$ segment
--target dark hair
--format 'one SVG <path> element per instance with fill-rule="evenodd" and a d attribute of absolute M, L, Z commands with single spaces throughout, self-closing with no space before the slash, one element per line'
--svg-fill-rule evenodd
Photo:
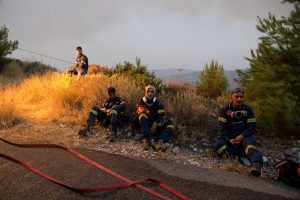
<path fill-rule="evenodd" d="M 77 45 L 76 50 L 80 50 L 78 49 L 82 50 L 82 49 L 79 45 L 78 47 Z"/>
<path fill-rule="evenodd" d="M 109 94 L 117 92 L 115 91 L 117 90 L 113 87 L 109 87 L 107 90 L 108 95 Z"/>
<path fill-rule="evenodd" d="M 231 93 L 231 94 L 236 93 L 243 93 L 244 95 L 244 91 L 240 88 L 236 88 L 232 90 Z"/>

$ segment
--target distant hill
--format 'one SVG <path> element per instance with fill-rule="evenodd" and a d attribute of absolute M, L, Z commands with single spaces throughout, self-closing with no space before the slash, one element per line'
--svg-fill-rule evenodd
<path fill-rule="evenodd" d="M 169 68 L 167 69 L 157 69 L 153 70 L 154 74 L 158 77 L 164 80 L 170 80 L 178 82 L 186 82 L 194 84 L 197 82 L 199 77 L 200 71 L 187 69 L 181 69 Z M 230 85 L 230 88 L 232 88 L 236 87 L 236 82 L 233 80 L 238 78 L 238 76 L 235 70 L 224 70 L 224 73 L 228 80 Z"/>

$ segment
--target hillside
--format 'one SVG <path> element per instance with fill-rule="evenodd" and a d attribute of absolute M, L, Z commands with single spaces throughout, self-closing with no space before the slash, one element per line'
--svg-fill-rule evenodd
<path fill-rule="evenodd" d="M 195 70 L 185 69 L 167 68 L 169 69 L 157 69 L 153 70 L 154 74 L 158 77 L 164 80 L 170 80 L 178 82 L 185 82 L 195 84 L 198 80 L 200 71 Z M 236 82 L 233 80 L 238 78 L 238 76 L 235 70 L 224 70 L 224 73 L 228 80 L 230 85 L 230 88 L 234 88 L 236 86 Z"/>

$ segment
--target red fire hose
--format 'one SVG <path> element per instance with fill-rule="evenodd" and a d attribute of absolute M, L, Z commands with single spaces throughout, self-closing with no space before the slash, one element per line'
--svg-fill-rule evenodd
<path fill-rule="evenodd" d="M 150 181 L 160 186 L 160 187 L 176 196 L 180 199 L 187 200 L 188 198 L 179 192 L 160 181 L 150 178 L 143 180 L 134 181 L 127 178 L 103 166 L 96 162 L 91 160 L 83 155 L 72 149 L 61 145 L 53 144 L 19 144 L 8 141 L 4 139 L 0 138 L 0 140 L 11 145 L 20 147 L 25 148 L 55 148 L 62 149 L 76 156 L 82 160 L 107 173 L 123 181 L 123 183 L 106 185 L 90 188 L 76 188 L 68 185 L 56 179 L 27 163 L 4 154 L 0 153 L 0 157 L 2 157 L 6 159 L 19 164 L 23 166 L 41 176 L 49 180 L 66 188 L 82 193 L 94 193 L 102 191 L 134 186 L 161 199 L 170 200 L 170 198 L 162 194 L 144 186 L 140 184 L 146 181 Z"/>

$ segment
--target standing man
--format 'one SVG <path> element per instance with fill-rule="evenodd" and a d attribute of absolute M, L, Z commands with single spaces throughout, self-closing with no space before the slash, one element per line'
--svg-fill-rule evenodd
<path fill-rule="evenodd" d="M 219 123 L 219 130 L 220 136 L 217 141 L 214 147 L 215 152 L 220 156 L 225 155 L 242 157 L 245 155 L 249 158 L 252 165 L 251 171 L 250 171 L 253 176 L 261 176 L 261 169 L 263 161 L 261 153 L 257 150 L 256 146 L 256 142 L 253 136 L 256 130 L 256 119 L 253 112 L 251 108 L 243 104 L 244 91 L 239 88 L 237 88 L 231 91 L 231 103 L 220 110 L 220 114 L 218 119 Z"/>
<path fill-rule="evenodd" d="M 147 151 L 149 147 L 153 147 L 151 140 L 155 138 L 156 139 L 162 140 L 163 143 L 169 142 L 174 126 L 172 121 L 167 119 L 164 107 L 155 95 L 155 87 L 151 85 L 147 85 L 145 89 L 145 96 L 141 98 L 141 99 L 137 105 L 135 113 L 138 120 L 139 126 L 142 133 L 144 137 L 144 147 Z"/>
<path fill-rule="evenodd" d="M 82 53 L 82 49 L 79 45 L 77 48 L 76 46 L 76 51 L 77 57 L 75 62 L 75 66 L 76 65 L 74 69 L 69 69 L 67 73 L 71 74 L 78 75 L 79 78 L 82 74 L 83 75 L 87 74 L 88 68 L 88 58 Z"/>
<path fill-rule="evenodd" d="M 117 135 L 117 128 L 120 124 L 120 120 L 125 120 L 125 116 L 123 115 L 126 107 L 126 102 L 122 99 L 120 97 L 116 96 L 116 89 L 113 87 L 109 87 L 107 90 L 108 99 L 106 100 L 101 109 L 95 106 L 91 108 L 91 109 L 88 116 L 87 123 L 87 127 L 80 130 L 79 130 L 78 134 L 82 136 L 86 136 L 91 133 L 92 127 L 96 120 L 102 124 L 102 125 L 107 126 L 111 125 L 111 134 L 109 138 L 110 141 L 113 142 Z"/>

